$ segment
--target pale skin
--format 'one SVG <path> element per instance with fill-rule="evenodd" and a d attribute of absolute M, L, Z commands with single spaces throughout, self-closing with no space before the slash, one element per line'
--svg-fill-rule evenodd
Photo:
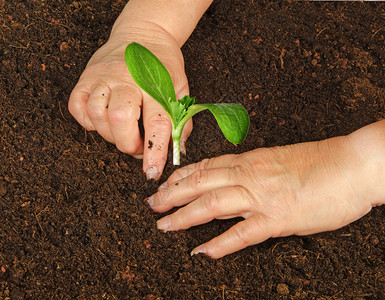
<path fill-rule="evenodd" d="M 358 219 L 369 212 L 373 206 L 385 204 L 385 119 L 366 126 L 348 135 L 325 140 L 280 147 L 258 149 L 238 155 L 226 155 L 184 167 L 176 171 L 159 188 L 158 192 L 146 200 L 155 212 L 166 212 L 175 207 L 181 207 L 176 212 L 160 219 L 157 224 L 158 228 L 164 231 L 185 229 L 217 219 L 240 217 L 244 219 L 219 236 L 193 249 L 192 254 L 203 253 L 213 258 L 219 258 L 249 246 L 257 244 L 269 238 L 293 235 L 306 235 L 340 228 Z M 211 1 L 191 1 L 131 0 L 115 23 L 109 41 L 94 54 L 71 95 L 69 109 L 79 123 L 89 130 L 97 130 L 106 140 L 116 144 L 118 149 L 143 160 L 143 169 L 149 179 L 159 179 L 165 164 L 171 130 L 171 124 L 163 109 L 136 86 L 129 75 L 124 62 L 124 49 L 129 42 L 134 41 L 141 43 L 155 53 L 170 71 L 179 98 L 188 93 L 188 88 L 183 59 L 180 48 L 187 39 Z M 141 112 L 145 130 L 144 140 L 139 136 L 138 121 Z M 192 124 L 188 123 L 181 139 L 186 140 L 192 129 Z M 149 140 L 160 147 L 147 147 Z"/>

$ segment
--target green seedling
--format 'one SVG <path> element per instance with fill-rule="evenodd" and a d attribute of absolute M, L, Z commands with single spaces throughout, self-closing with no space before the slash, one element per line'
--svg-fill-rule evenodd
<path fill-rule="evenodd" d="M 192 116 L 201 111 L 207 109 L 213 114 L 217 122 L 225 137 L 232 143 L 237 144 L 243 141 L 247 134 L 249 126 L 249 117 L 245 108 L 241 105 L 233 103 L 207 104 L 195 104 L 195 97 L 191 97 L 187 95 L 177 101 L 173 83 L 170 75 L 166 68 L 161 62 L 153 53 L 143 46 L 134 42 L 127 46 L 125 52 L 125 59 L 128 69 L 137 85 L 161 105 L 170 117 L 172 124 L 173 154 L 173 165 L 180 165 L 180 140 L 183 129 L 186 123 Z"/>

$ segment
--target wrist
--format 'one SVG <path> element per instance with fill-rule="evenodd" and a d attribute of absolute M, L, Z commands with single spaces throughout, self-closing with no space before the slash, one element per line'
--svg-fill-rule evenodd
<path fill-rule="evenodd" d="M 356 184 L 362 184 L 366 183 L 364 192 L 369 199 L 372 206 L 376 206 L 385 204 L 385 124 L 385 120 L 384 120 L 366 126 L 354 132 L 347 136 L 349 143 L 356 155 L 360 168 L 360 181 Z"/>
<path fill-rule="evenodd" d="M 125 28 L 136 28 L 145 29 L 150 31 L 155 29 L 153 38 L 160 38 L 155 34 L 160 29 L 169 35 L 175 41 L 180 49 L 191 34 L 200 19 L 213 0 L 198 0 L 194 1 L 180 0 L 169 1 L 149 0 L 130 0 L 127 4 L 115 23 L 113 27 L 111 35 L 123 35 L 128 32 Z"/>
<path fill-rule="evenodd" d="M 128 20 L 120 19 L 120 16 L 116 21 L 111 31 L 109 39 L 118 40 L 122 41 L 126 45 L 130 42 L 137 42 L 142 44 L 147 47 L 149 47 L 149 44 L 163 45 L 168 47 L 172 47 L 180 49 L 181 47 L 175 38 L 171 35 L 163 28 L 157 24 L 152 22 L 147 21 L 137 17 L 128 17 Z"/>

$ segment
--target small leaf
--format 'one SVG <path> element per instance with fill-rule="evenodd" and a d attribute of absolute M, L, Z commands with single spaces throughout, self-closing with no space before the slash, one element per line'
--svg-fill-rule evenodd
<path fill-rule="evenodd" d="M 184 97 L 178 100 L 178 102 L 182 105 L 187 109 L 188 108 L 192 105 L 195 104 L 195 97 L 191 97 L 187 95 L 184 96 Z"/>
<path fill-rule="evenodd" d="M 176 95 L 171 77 L 165 66 L 161 62 L 150 50 L 139 44 L 134 42 L 127 46 L 125 52 L 125 60 L 132 77 L 138 86 L 159 103 L 160 103 L 173 120 L 172 112 L 170 103 L 176 102 Z"/>
<path fill-rule="evenodd" d="M 188 108 L 195 103 L 195 97 L 191 97 L 187 95 L 175 102 L 170 103 L 171 105 L 171 109 L 173 117 L 174 115 L 175 121 L 175 126 L 179 124 L 179 123 L 183 118 L 186 114 Z"/>
<path fill-rule="evenodd" d="M 207 108 L 213 114 L 221 130 L 226 138 L 232 143 L 237 144 L 243 141 L 248 133 L 249 125 L 249 117 L 248 113 L 245 108 L 241 105 L 233 103 L 221 103 L 219 104 L 199 104 L 193 105 Z"/>

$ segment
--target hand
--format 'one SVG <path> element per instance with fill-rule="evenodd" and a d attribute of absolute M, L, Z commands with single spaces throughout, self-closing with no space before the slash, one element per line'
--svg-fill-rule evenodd
<path fill-rule="evenodd" d="M 373 194 L 368 193 L 368 181 L 372 180 L 366 171 L 367 167 L 352 145 L 349 136 L 335 138 L 319 142 L 313 142 L 280 147 L 259 149 L 239 155 L 226 155 L 184 167 L 174 172 L 164 184 L 160 186 L 158 192 L 146 200 L 155 212 L 165 212 L 174 207 L 186 205 L 175 212 L 159 220 L 157 224 L 159 229 L 166 231 L 185 229 L 217 219 L 226 219 L 240 216 L 245 219 L 235 225 L 226 232 L 193 250 L 191 254 L 204 253 L 214 258 L 218 258 L 273 237 L 310 234 L 337 229 L 356 220 L 370 211 L 372 206 L 370 201 Z"/>
<path fill-rule="evenodd" d="M 177 99 L 189 94 L 187 79 L 185 74 L 183 57 L 177 42 L 166 31 L 152 23 L 143 23 L 132 27 L 125 25 L 124 29 L 116 30 L 120 34 L 112 34 L 108 42 L 97 51 L 92 57 L 74 89 L 69 99 L 69 110 L 78 122 L 87 130 L 95 130 L 106 140 L 115 144 L 118 149 L 137 158 L 143 158 L 143 169 L 149 179 L 159 179 L 167 159 L 168 147 L 171 135 L 171 122 L 164 109 L 137 86 L 131 77 L 125 63 L 124 54 L 126 46 L 133 41 L 139 42 L 153 52 L 163 63 L 171 74 L 176 92 Z M 185 152 L 185 142 L 192 129 L 192 121 L 185 125 L 181 140 L 181 151 Z M 143 109 L 144 142 L 141 136 L 139 129 L 138 121 Z"/>

